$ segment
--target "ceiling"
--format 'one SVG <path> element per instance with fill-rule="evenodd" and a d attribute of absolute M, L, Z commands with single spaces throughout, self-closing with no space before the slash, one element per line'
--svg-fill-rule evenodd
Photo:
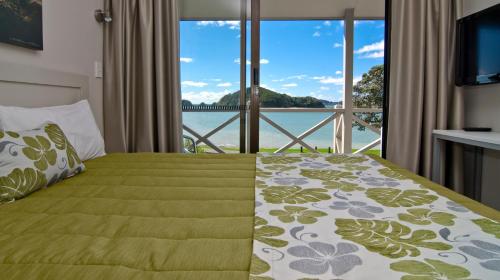
<path fill-rule="evenodd" d="M 261 19 L 329 19 L 342 18 L 346 9 L 355 8 L 355 18 L 383 18 L 385 0 L 261 0 Z M 212 20 L 238 20 L 240 13 L 240 0 L 181 0 L 181 18 L 199 20 L 199 19 Z"/>

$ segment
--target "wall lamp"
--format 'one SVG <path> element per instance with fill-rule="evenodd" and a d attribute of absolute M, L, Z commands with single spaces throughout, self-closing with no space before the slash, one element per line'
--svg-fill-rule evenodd
<path fill-rule="evenodd" d="M 112 18 L 110 12 L 106 10 L 98 9 L 96 9 L 94 14 L 96 21 L 100 23 L 108 23 L 112 21 Z"/>

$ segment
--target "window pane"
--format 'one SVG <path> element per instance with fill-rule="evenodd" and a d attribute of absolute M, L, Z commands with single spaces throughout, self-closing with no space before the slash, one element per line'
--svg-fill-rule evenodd
<path fill-rule="evenodd" d="M 377 108 L 381 109 L 383 105 L 383 87 L 384 83 L 383 79 L 384 59 L 384 20 L 359 20 L 355 21 L 354 36 L 354 47 L 355 51 L 354 58 L 354 82 L 353 103 L 355 108 L 368 108 L 373 109 Z M 380 134 L 374 132 L 356 122 L 353 128 L 353 148 L 358 149 L 367 145 L 380 138 Z M 377 113 L 358 113 L 354 115 L 375 128 L 380 130 L 382 123 L 382 115 L 381 110 Z M 378 153 L 380 149 L 380 144 L 373 148 L 373 152 Z"/>

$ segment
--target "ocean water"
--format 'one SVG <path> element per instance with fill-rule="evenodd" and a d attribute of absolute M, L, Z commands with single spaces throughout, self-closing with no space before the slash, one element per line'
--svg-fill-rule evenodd
<path fill-rule="evenodd" d="M 296 136 L 301 134 L 331 115 L 330 113 L 306 112 L 274 112 L 263 114 Z M 183 112 L 183 123 L 203 136 L 238 113 L 235 112 Z M 285 145 L 292 140 L 284 135 L 266 122 L 260 119 L 260 148 L 278 148 Z M 239 119 L 208 139 L 218 146 L 235 147 L 239 147 Z M 333 136 L 334 134 L 333 121 L 311 135 L 307 137 L 304 141 L 313 147 L 324 148 L 333 147 Z M 357 127 L 353 127 L 353 149 L 359 149 L 381 137 L 373 132 L 368 130 L 360 131 Z M 190 134 L 185 132 L 188 136 Z"/>

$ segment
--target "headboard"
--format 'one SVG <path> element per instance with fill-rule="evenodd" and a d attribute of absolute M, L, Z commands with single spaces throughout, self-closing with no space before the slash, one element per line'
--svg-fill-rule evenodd
<path fill-rule="evenodd" d="M 89 80 L 87 76 L 35 67 L 0 61 L 0 105 L 8 106 L 31 107 L 39 107 L 63 105 L 71 104 L 83 99 L 88 99 L 89 89 Z"/>

